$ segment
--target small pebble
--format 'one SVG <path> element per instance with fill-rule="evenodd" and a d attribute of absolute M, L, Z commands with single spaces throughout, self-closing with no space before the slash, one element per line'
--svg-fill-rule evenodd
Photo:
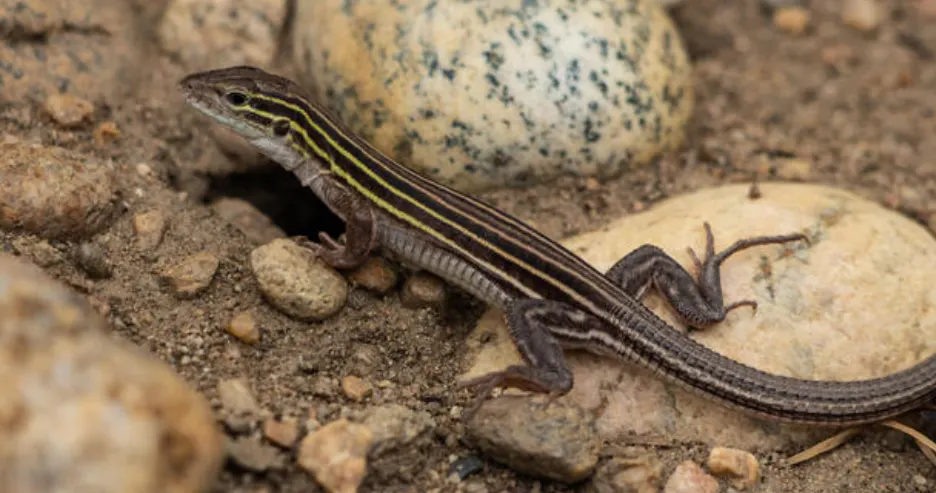
<path fill-rule="evenodd" d="M 599 466 L 591 480 L 592 492 L 597 493 L 658 493 L 663 470 L 663 465 L 656 457 L 647 454 L 639 457 L 629 458 L 614 458 Z"/>
<path fill-rule="evenodd" d="M 590 476 L 596 468 L 601 443 L 594 425 L 594 418 L 581 408 L 553 402 L 548 404 L 526 396 L 504 396 L 486 401 L 468 421 L 466 431 L 467 439 L 482 453 L 518 471 L 564 483 L 576 483 Z"/>
<path fill-rule="evenodd" d="M 110 144 L 120 137 L 120 132 L 116 124 L 112 121 L 105 121 L 98 125 L 92 133 L 92 139 L 95 145 L 100 148 Z"/>
<path fill-rule="evenodd" d="M 695 462 L 688 460 L 678 465 L 667 481 L 664 487 L 663 493 L 718 493 L 719 484 L 716 479 L 703 471 Z"/>
<path fill-rule="evenodd" d="M 257 344 L 260 340 L 260 330 L 259 325 L 251 312 L 244 311 L 235 315 L 225 327 L 226 331 L 246 344 Z"/>
<path fill-rule="evenodd" d="M 742 490 L 756 485 L 760 479 L 760 467 L 756 458 L 749 452 L 730 448 L 714 447 L 710 452 L 707 462 L 708 469 L 717 476 L 729 477 L 733 487 Z"/>
<path fill-rule="evenodd" d="M 261 408 L 253 394 L 246 380 L 239 378 L 237 379 L 227 379 L 219 381 L 218 386 L 218 391 L 222 406 L 228 413 L 236 415 L 257 416 L 261 412 Z"/>
<path fill-rule="evenodd" d="M 44 107 L 47 114 L 59 125 L 66 128 L 73 128 L 78 127 L 86 122 L 90 121 L 94 108 L 91 103 L 83 99 L 67 94 L 52 94 L 46 99 Z"/>
<path fill-rule="evenodd" d="M 181 299 L 185 299 L 194 297 L 208 288 L 219 266 L 220 259 L 211 252 L 200 252 L 184 259 L 179 263 L 163 271 L 161 275 L 162 280 L 168 283 L 174 294 Z"/>
<path fill-rule="evenodd" d="M 372 385 L 366 381 L 356 376 L 348 375 L 341 379 L 341 387 L 345 396 L 357 402 L 361 402 L 365 398 L 370 395 L 373 389 Z"/>
<path fill-rule="evenodd" d="M 367 468 L 367 454 L 373 439 L 371 431 L 366 426 L 353 423 L 343 418 L 328 424 L 311 433 L 301 441 L 296 462 L 304 469 L 310 472 L 325 489 L 331 493 L 355 493 L 364 478 Z"/>
<path fill-rule="evenodd" d="M 923 487 L 927 485 L 928 484 L 928 480 L 923 476 L 918 474 L 914 474 L 916 475 L 913 475 L 912 480 L 913 481 L 915 485 Z"/>
<path fill-rule="evenodd" d="M 101 247 L 95 244 L 86 242 L 79 245 L 76 252 L 76 260 L 79 266 L 93 279 L 102 279 L 109 278 L 112 274 L 112 270 L 110 266 L 105 253 Z"/>
<path fill-rule="evenodd" d="M 460 458 L 452 463 L 449 474 L 455 474 L 461 480 L 463 480 L 475 473 L 482 471 L 484 468 L 484 461 L 475 454 Z"/>
<path fill-rule="evenodd" d="M 880 24 L 882 20 L 882 6 L 875 0 L 844 0 L 842 11 L 842 19 L 845 24 L 853 28 L 866 32 L 875 30 Z"/>
<path fill-rule="evenodd" d="M 361 418 L 361 423 L 369 428 L 372 434 L 372 445 L 369 450 L 372 457 L 380 457 L 390 452 L 404 448 L 419 440 L 428 438 L 435 427 L 435 423 L 429 413 L 424 411 L 415 411 L 405 406 L 398 404 L 388 404 L 368 409 Z"/>
<path fill-rule="evenodd" d="M 823 47 L 821 54 L 823 62 L 840 70 L 848 64 L 852 63 L 855 59 L 855 50 L 851 45 L 843 43 Z"/>
<path fill-rule="evenodd" d="M 800 34 L 804 32 L 810 21 L 810 13 L 805 7 L 795 5 L 781 7 L 776 9 L 773 14 L 773 22 L 776 27 L 781 30 L 793 34 Z"/>
<path fill-rule="evenodd" d="M 403 287 L 401 295 L 401 304 L 405 307 L 412 309 L 426 307 L 436 307 L 440 306 L 444 303 L 446 295 L 446 289 L 444 281 L 437 277 L 431 274 L 423 272 L 417 272 L 406 280 Z"/>
<path fill-rule="evenodd" d="M 300 320 L 323 320 L 336 314 L 344 305 L 347 299 L 349 289 L 344 277 L 315 256 L 312 252 L 287 239 L 276 239 L 269 243 L 254 249 L 250 256 L 250 266 L 266 299 L 277 309 L 290 316 Z"/>
<path fill-rule="evenodd" d="M 262 472 L 272 469 L 280 468 L 284 466 L 284 460 L 282 455 L 276 448 L 261 443 L 258 439 L 251 437 L 244 437 L 227 441 L 227 449 L 228 457 L 232 459 L 235 463 L 247 470 L 255 472 Z"/>
<path fill-rule="evenodd" d="M 299 435 L 299 426 L 296 420 L 291 418 L 287 418 L 280 420 L 270 418 L 263 421 L 262 430 L 265 437 L 272 442 L 284 448 L 291 448 L 296 441 Z"/>
<path fill-rule="evenodd" d="M 368 290 L 373 291 L 379 294 L 386 294 L 395 286 L 398 281 L 398 276 L 396 270 L 390 265 L 388 261 L 381 257 L 369 257 L 363 264 L 349 274 L 348 279 L 352 284 L 361 286 Z"/>
<path fill-rule="evenodd" d="M 154 210 L 134 215 L 132 222 L 137 241 L 137 245 L 142 249 L 149 250 L 156 247 L 161 243 L 167 224 L 165 214 L 158 210 Z"/>
<path fill-rule="evenodd" d="M 153 175 L 153 170 L 151 166 L 146 163 L 139 163 L 135 165 L 136 172 L 141 176 L 149 176 Z"/>

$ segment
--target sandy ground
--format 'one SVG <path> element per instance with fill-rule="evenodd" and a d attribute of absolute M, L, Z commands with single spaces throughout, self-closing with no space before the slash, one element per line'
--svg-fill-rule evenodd
<path fill-rule="evenodd" d="M 472 300 L 455 297 L 446 313 L 402 308 L 397 291 L 383 297 L 356 290 L 342 313 L 324 323 L 299 323 L 277 312 L 264 303 L 246 263 L 252 246 L 206 207 L 208 201 L 226 195 L 250 199 L 290 234 L 311 234 L 322 227 L 339 232 L 341 225 L 323 213 L 315 198 L 278 169 L 222 178 L 189 171 L 191 163 L 226 159 L 214 151 L 206 133 L 179 101 L 171 82 L 184 74 L 167 59 L 155 64 L 150 86 L 134 99 L 106 101 L 112 118 L 123 136 L 104 150 L 91 145 L 91 128 L 59 131 L 27 101 L 0 112 L 0 133 L 41 140 L 115 159 L 122 166 L 121 185 L 125 190 L 141 189 L 144 197 L 131 213 L 156 208 L 172 211 L 172 224 L 159 256 L 169 259 L 205 249 L 226 252 L 211 294 L 182 304 L 139 279 L 151 276 L 154 260 L 119 247 L 109 251 L 117 274 L 109 280 L 87 283 L 73 266 L 53 269 L 55 277 L 83 285 L 91 295 L 107 300 L 113 313 L 133 322 L 115 329 L 116 333 L 152 351 L 216 403 L 218 379 L 246 377 L 263 405 L 274 413 L 303 417 L 310 407 L 323 411 L 320 420 L 338 415 L 344 407 L 361 408 L 325 382 L 353 373 L 375 381 L 389 378 L 398 386 L 382 400 L 430 412 L 438 427 L 431 442 L 375 464 L 361 491 L 426 491 L 432 488 L 454 488 L 443 481 L 452 458 L 473 454 L 459 442 L 463 426 L 449 415 L 450 406 L 467 403 L 469 395 L 452 391 L 465 337 L 484 308 Z M 862 32 L 843 23 L 839 1 L 810 2 L 811 24 L 799 36 L 778 29 L 761 3 L 687 0 L 673 14 L 694 59 L 697 108 L 685 150 L 595 187 L 585 179 L 569 178 L 550 185 L 518 191 L 496 191 L 482 197 L 558 238 L 597 228 L 614 218 L 647 208 L 662 198 L 721 183 L 792 179 L 839 186 L 887 205 L 925 224 L 936 218 L 936 131 L 933 116 L 936 111 L 936 14 L 922 15 L 920 2 L 892 1 L 875 32 Z M 930 491 L 936 487 L 936 468 L 905 441 L 878 433 L 863 435 L 830 454 L 793 469 L 776 467 L 779 457 L 762 457 L 764 482 L 758 492 L 883 492 Z M 215 491 L 246 492 L 311 492 L 319 489 L 307 473 L 290 461 L 287 467 L 256 475 L 229 464 Z M 491 463 L 460 487 L 472 491 L 550 492 L 585 490 L 536 481 Z M 240 343 L 221 329 L 233 312 L 254 309 L 263 330 L 263 341 L 254 347 Z M 703 462 L 708 449 L 700 444 L 650 447 L 664 464 L 664 478 L 685 458 Z M 133 241 L 128 215 L 108 235 L 109 246 Z M 160 180 L 147 180 L 138 174 L 137 163 L 146 163 Z M 204 348 L 193 356 L 188 348 Z"/>

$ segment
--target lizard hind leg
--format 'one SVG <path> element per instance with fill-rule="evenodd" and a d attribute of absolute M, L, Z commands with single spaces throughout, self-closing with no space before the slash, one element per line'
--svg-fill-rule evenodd
<path fill-rule="evenodd" d="M 550 395 L 550 401 L 567 393 L 573 386 L 573 375 L 566 365 L 563 352 L 566 341 L 575 341 L 586 335 L 592 323 L 602 323 L 597 318 L 564 303 L 540 299 L 520 299 L 512 301 L 506 308 L 506 317 L 509 334 L 526 365 L 512 365 L 502 370 L 477 377 L 460 383 L 459 388 L 477 388 L 477 395 L 473 404 L 466 412 L 466 417 L 471 417 L 494 388 L 512 388 Z"/>

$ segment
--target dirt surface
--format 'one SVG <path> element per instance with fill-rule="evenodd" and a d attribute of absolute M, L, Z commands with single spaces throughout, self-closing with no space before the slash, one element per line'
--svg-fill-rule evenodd
<path fill-rule="evenodd" d="M 340 224 L 322 212 L 320 203 L 274 167 L 244 176 L 217 177 L 191 170 L 228 166 L 210 138 L 207 124 L 184 107 L 173 84 L 185 72 L 171 59 L 153 55 L 142 87 L 127 99 L 96 99 L 94 121 L 113 120 L 121 137 L 107 146 L 94 145 L 93 124 L 65 130 L 43 114 L 41 101 L 15 101 L 0 108 L 0 134 L 76 150 L 115 161 L 127 210 L 111 229 L 93 239 L 109 256 L 114 276 L 93 281 L 70 261 L 48 268 L 51 274 L 105 305 L 115 333 L 153 352 L 217 405 L 219 379 L 246 377 L 262 406 L 276 414 L 304 418 L 312 408 L 322 423 L 373 403 L 348 400 L 335 383 L 348 374 L 394 384 L 379 392 L 380 403 L 396 403 L 431 414 L 437 426 L 431 442 L 374 463 L 361 491 L 427 491 L 431 489 L 474 491 L 549 492 L 582 490 L 522 477 L 492 462 L 457 486 L 445 481 L 452 459 L 474 454 L 459 442 L 463 426 L 448 413 L 452 406 L 468 404 L 469 394 L 452 389 L 464 351 L 462 342 L 484 308 L 475 301 L 456 295 L 443 312 L 402 308 L 397 289 L 382 297 L 356 289 L 340 314 L 322 323 L 298 323 L 273 309 L 263 300 L 247 264 L 253 244 L 211 211 L 206 202 L 221 196 L 240 196 L 252 200 L 290 234 L 312 234 L 319 229 L 340 230 Z M 936 222 L 936 60 L 936 13 L 923 15 L 925 1 L 892 1 L 875 32 L 862 32 L 843 23 L 840 2 L 809 2 L 810 22 L 804 34 L 790 34 L 775 26 L 770 11 L 757 1 L 686 0 L 672 13 L 694 58 L 697 107 L 685 151 L 605 183 L 575 177 L 527 190 L 501 190 L 481 196 L 557 238 L 596 228 L 617 217 L 644 209 L 666 197 L 722 183 L 793 179 L 839 186 L 894 208 L 926 224 Z M 936 487 L 936 469 L 910 444 L 883 433 L 869 433 L 822 457 L 793 469 L 775 465 L 781 455 L 762 457 L 764 482 L 758 492 L 886 492 L 931 491 Z M 205 250 L 218 254 L 222 263 L 210 289 L 194 299 L 179 301 L 158 284 L 157 271 L 175 260 Z M 290 461 L 286 467 L 256 474 L 228 464 L 215 491 L 299 493 L 321 490 L 309 474 Z M 161 246 L 150 255 L 133 248 L 132 215 L 154 209 L 164 210 L 171 221 Z M 704 463 L 707 445 L 670 444 L 647 447 L 659 455 L 665 479 L 684 458 Z M 222 329 L 242 309 L 254 312 L 262 331 L 261 343 L 250 347 Z M 32 236 L 0 232 L 2 249 L 37 241 Z M 141 162 L 153 173 L 140 173 Z M 150 5 L 145 16 L 156 18 Z"/>

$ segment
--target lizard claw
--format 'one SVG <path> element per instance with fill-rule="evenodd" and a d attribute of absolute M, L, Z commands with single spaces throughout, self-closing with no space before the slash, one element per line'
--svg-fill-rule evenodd
<path fill-rule="evenodd" d="M 456 389 L 470 389 L 474 388 L 478 389 L 475 397 L 472 402 L 465 410 L 461 416 L 464 421 L 470 421 L 485 401 L 495 389 L 502 386 L 506 377 L 503 372 L 496 372 L 470 379 L 456 384 Z"/>
<path fill-rule="evenodd" d="M 305 237 L 294 237 L 293 240 L 302 247 L 310 251 L 315 257 L 319 258 L 332 268 L 339 269 L 346 269 L 355 267 L 359 264 L 358 259 L 352 258 L 352 252 L 348 250 L 347 246 L 338 242 L 325 232 L 320 232 L 318 236 L 321 244 L 312 241 Z"/>
<path fill-rule="evenodd" d="M 328 233 L 324 232 L 319 232 L 319 240 L 323 245 L 329 249 L 334 250 L 338 250 L 344 248 L 339 242 L 331 237 Z"/>
<path fill-rule="evenodd" d="M 691 247 L 687 247 L 687 251 L 690 256 L 691 260 L 692 260 L 697 271 L 701 271 L 703 267 L 702 262 L 697 255 L 695 251 Z"/>
<path fill-rule="evenodd" d="M 729 312 L 734 309 L 739 308 L 743 306 L 749 306 L 756 313 L 758 305 L 757 301 L 753 300 L 743 300 L 735 302 L 730 304 L 725 307 L 725 313 Z"/>
<path fill-rule="evenodd" d="M 558 397 L 562 396 L 565 392 L 552 389 L 542 382 L 530 376 L 530 371 L 528 367 L 519 365 L 514 365 L 508 367 L 504 370 L 483 375 L 458 383 L 456 387 L 460 389 L 469 388 L 478 388 L 477 396 L 472 404 L 466 410 L 462 416 L 465 421 L 470 420 L 481 406 L 487 397 L 497 388 L 513 388 L 525 391 L 541 394 L 545 393 L 550 395 L 549 401 L 550 403 Z"/>

